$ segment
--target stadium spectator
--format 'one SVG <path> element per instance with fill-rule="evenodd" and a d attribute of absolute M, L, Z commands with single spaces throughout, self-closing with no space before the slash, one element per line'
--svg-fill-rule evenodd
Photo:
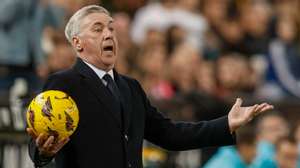
<path fill-rule="evenodd" d="M 277 143 L 276 144 L 276 149 L 275 160 L 269 160 L 259 167 L 260 168 L 266 168 L 264 167 L 273 168 L 297 168 L 297 161 L 299 157 L 299 155 L 297 149 L 297 144 L 294 138 L 292 137 L 284 137 L 280 139 L 279 139 Z"/>
<path fill-rule="evenodd" d="M 169 72 L 168 77 L 177 93 L 183 92 L 187 92 L 191 91 L 195 89 L 195 81 L 193 72 L 197 71 L 197 69 L 199 66 L 201 61 L 201 57 L 199 52 L 198 51 L 194 46 L 187 43 L 184 43 L 177 47 L 173 54 L 169 60 Z"/>
<path fill-rule="evenodd" d="M 194 45 L 199 50 L 203 47 L 204 43 L 204 34 L 207 30 L 207 23 L 205 19 L 199 11 L 199 0 L 180 0 L 176 2 L 175 0 L 164 0 L 160 3 L 150 3 L 144 7 L 138 10 L 136 14 L 133 22 L 132 31 L 132 39 L 136 44 L 140 44 L 144 42 L 147 31 L 151 28 L 158 30 L 162 32 L 166 32 L 168 28 L 175 25 L 181 28 L 186 32 L 185 41 L 186 41 Z"/>
<path fill-rule="evenodd" d="M 277 167 L 280 168 L 297 168 L 297 161 L 299 157 L 299 154 L 297 150 L 297 144 L 294 138 L 284 138 L 279 140 L 276 145 L 276 159 Z"/>
<path fill-rule="evenodd" d="M 69 45 L 68 41 L 64 38 L 64 34 L 63 33 L 58 31 L 55 31 L 51 33 L 51 41 L 54 49 L 52 49 L 47 58 L 48 72 L 50 74 L 60 71 L 64 70 L 71 67 L 75 62 L 76 58 L 76 54 L 72 48 Z"/>
<path fill-rule="evenodd" d="M 268 50 L 268 46 L 270 39 L 269 28 L 271 12 L 270 9 L 271 8 L 269 3 L 265 1 L 246 1 L 249 3 L 245 3 L 245 5 L 241 7 L 239 20 L 242 28 L 245 33 L 245 35 L 241 43 L 242 43 L 242 53 L 248 56 L 252 56 L 254 55 L 261 54 L 266 55 Z"/>
<path fill-rule="evenodd" d="M 48 25 L 49 26 L 57 27 L 61 24 L 60 19 L 57 14 L 59 13 L 57 6 L 47 1 L 25 0 L 27 1 L 19 0 L 12 1 L 3 1 L 0 8 L 0 59 L 0 90 L 3 91 L 8 90 L 13 85 L 15 78 L 24 78 L 28 83 L 30 92 L 38 90 L 40 81 L 36 72 L 40 71 L 45 63 L 45 57 L 41 47 L 41 41 L 43 29 Z"/>
<path fill-rule="evenodd" d="M 247 168 L 252 162 L 256 155 L 256 139 L 255 132 L 253 128 L 249 126 L 248 126 L 241 129 L 237 132 L 237 145 L 234 147 L 224 147 L 220 148 L 217 152 L 206 164 L 203 168 Z"/>
<path fill-rule="evenodd" d="M 300 57 L 299 46 L 297 42 L 299 39 L 299 32 L 295 18 L 285 16 L 287 17 L 278 17 L 276 25 L 276 33 L 278 37 L 270 43 L 269 49 L 268 60 L 268 68 L 266 80 L 265 89 L 272 88 L 271 91 L 265 93 L 265 97 L 272 99 L 282 99 L 286 97 L 300 97 L 300 88 L 299 84 L 300 78 Z"/>
<path fill-rule="evenodd" d="M 255 160 L 254 161 L 253 166 L 256 167 L 260 168 L 264 165 L 274 161 L 275 159 L 275 146 L 280 139 L 289 135 L 289 127 L 286 120 L 281 116 L 277 113 L 273 113 L 267 114 L 258 119 L 257 124 L 257 129 L 256 127 L 257 133 L 258 142 L 257 149 L 257 155 Z"/>
<path fill-rule="evenodd" d="M 171 21 L 170 20 L 170 16 L 173 11 L 173 10 L 175 10 L 176 3 L 175 5 L 175 0 L 162 0 L 161 2 L 151 3 L 149 3 L 145 6 L 139 9 L 136 13 L 134 19 L 132 23 L 131 37 L 134 43 L 138 45 L 143 44 L 145 41 L 147 33 L 150 29 L 154 29 L 156 30 L 163 31 L 167 29 Z"/>
<path fill-rule="evenodd" d="M 227 97 L 231 97 L 237 94 L 238 93 L 245 93 L 250 92 L 256 87 L 257 77 L 256 73 L 253 71 L 249 63 L 246 58 L 242 55 L 235 53 L 231 53 L 224 55 L 217 60 L 216 69 L 216 76 L 218 87 L 218 96 L 225 98 Z"/>
<path fill-rule="evenodd" d="M 138 55 L 133 52 L 134 49 L 138 50 L 134 45 L 130 37 L 131 20 L 128 14 L 119 12 L 121 13 L 115 13 L 113 16 L 116 33 L 119 38 L 118 37 L 119 53 L 119 59 L 116 65 L 116 69 L 120 72 L 125 74 L 129 74 L 131 71 L 131 67 L 129 66 L 133 63 L 133 59 L 136 59 L 136 55 Z"/>
<path fill-rule="evenodd" d="M 203 92 L 210 95 L 215 96 L 217 95 L 217 88 L 216 71 L 215 73 L 216 68 L 214 63 L 210 61 L 207 61 L 203 60 L 194 72 L 195 76 L 196 84 L 196 90 L 200 91 L 198 92 Z"/>

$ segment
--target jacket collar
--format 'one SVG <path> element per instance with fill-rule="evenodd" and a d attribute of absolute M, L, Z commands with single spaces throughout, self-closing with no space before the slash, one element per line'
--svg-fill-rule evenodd
<path fill-rule="evenodd" d="M 83 61 L 81 58 L 77 58 L 77 61 L 73 68 L 83 77 L 89 87 L 88 88 L 103 105 L 114 118 L 117 122 L 118 126 L 121 128 L 122 126 L 121 117 L 123 117 L 124 125 L 124 130 L 126 134 L 127 132 L 129 127 L 130 121 L 130 116 L 132 108 L 132 104 L 131 99 L 132 95 L 131 93 L 131 89 L 128 84 L 126 80 L 115 70 L 113 70 L 114 79 L 119 89 L 121 96 L 121 102 L 123 114 L 122 116 L 117 116 L 117 114 L 115 111 L 117 107 L 113 105 L 114 102 L 108 91 L 105 87 L 101 80 L 95 72 L 85 63 Z"/>

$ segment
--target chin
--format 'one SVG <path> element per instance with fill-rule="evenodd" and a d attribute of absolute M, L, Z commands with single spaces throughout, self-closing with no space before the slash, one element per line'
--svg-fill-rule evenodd
<path fill-rule="evenodd" d="M 116 59 L 112 59 L 114 60 L 107 60 L 103 61 L 104 65 L 109 68 L 113 68 L 116 62 Z"/>

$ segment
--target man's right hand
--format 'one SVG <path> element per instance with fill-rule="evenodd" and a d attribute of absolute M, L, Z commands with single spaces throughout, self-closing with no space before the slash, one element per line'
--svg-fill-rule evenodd
<path fill-rule="evenodd" d="M 26 130 L 29 135 L 33 138 L 33 140 L 39 151 L 39 154 L 46 157 L 53 157 L 66 143 L 70 140 L 69 138 L 65 138 L 58 141 L 55 140 L 54 136 L 48 136 L 44 134 L 36 135 L 35 134 L 32 128 L 27 128 Z"/>

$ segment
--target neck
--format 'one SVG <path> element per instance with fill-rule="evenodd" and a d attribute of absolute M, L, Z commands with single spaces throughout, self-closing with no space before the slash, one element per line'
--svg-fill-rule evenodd
<path fill-rule="evenodd" d="M 114 68 L 114 65 L 109 65 L 101 64 L 93 63 L 97 61 L 92 61 L 88 59 L 87 59 L 84 57 L 79 55 L 78 57 L 84 61 L 85 62 L 97 68 L 98 69 L 102 70 L 106 72 L 108 72 Z"/>

